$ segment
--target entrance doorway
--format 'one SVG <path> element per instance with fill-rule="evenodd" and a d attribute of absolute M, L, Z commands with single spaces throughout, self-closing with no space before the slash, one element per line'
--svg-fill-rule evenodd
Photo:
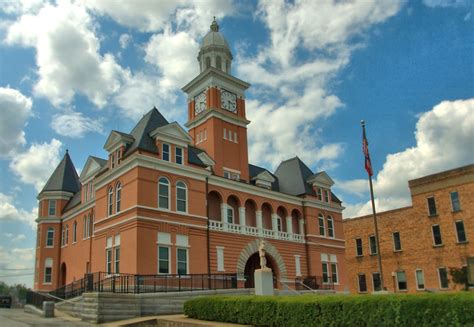
<path fill-rule="evenodd" d="M 64 263 L 61 264 L 60 273 L 60 281 L 59 286 L 61 287 L 65 285 L 66 285 L 66 264 Z"/>
<path fill-rule="evenodd" d="M 250 256 L 246 263 L 244 273 L 246 281 L 245 282 L 245 288 L 255 288 L 254 273 L 256 269 L 260 269 L 260 259 L 259 254 L 260 253 L 256 252 Z M 267 267 L 272 269 L 273 279 L 273 284 L 274 288 L 278 288 L 277 281 L 277 275 L 278 273 L 276 269 L 276 265 L 272 257 L 267 254 L 266 253 Z"/>

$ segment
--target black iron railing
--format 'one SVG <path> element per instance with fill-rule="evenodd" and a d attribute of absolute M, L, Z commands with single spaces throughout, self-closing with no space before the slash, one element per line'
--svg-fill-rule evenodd
<path fill-rule="evenodd" d="M 48 293 L 39 293 L 31 291 L 27 294 L 27 303 L 41 308 L 44 301 L 56 301 L 57 303 L 58 298 L 66 300 L 79 296 L 86 292 L 101 292 L 124 293 L 144 293 L 175 292 L 205 290 L 224 289 L 233 289 L 237 288 L 237 274 L 198 274 L 176 275 L 148 275 L 122 274 L 108 274 L 104 272 L 97 272 L 95 273 L 85 274 L 84 278 L 73 282 Z"/>
<path fill-rule="evenodd" d="M 298 290 L 306 290 L 310 289 L 315 290 L 333 290 L 334 288 L 334 284 L 331 278 L 332 277 L 312 276 L 308 276 L 304 277 L 299 277 L 295 278 L 295 289 Z"/>

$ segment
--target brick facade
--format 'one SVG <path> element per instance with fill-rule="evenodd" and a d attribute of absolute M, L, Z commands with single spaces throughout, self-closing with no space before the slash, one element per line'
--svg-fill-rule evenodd
<path fill-rule="evenodd" d="M 474 257 L 474 165 L 470 165 L 409 181 L 412 201 L 412 206 L 383 212 L 377 213 L 384 282 L 388 291 L 416 293 L 427 290 L 460 290 L 462 286 L 454 284 L 449 273 L 449 267 L 459 268 L 467 264 L 467 257 Z M 346 260 L 349 288 L 352 293 L 359 293 L 359 275 L 365 275 L 367 288 L 366 292 L 372 292 L 374 288 L 372 274 L 378 272 L 377 256 L 370 254 L 369 237 L 375 233 L 372 215 L 343 220 L 343 224 L 346 243 Z M 440 245 L 435 244 L 432 227 L 438 224 L 442 241 Z M 446 268 L 449 281 L 447 285 L 442 285 L 439 268 Z M 429 215 L 428 198 L 434 198 L 436 213 Z M 401 250 L 395 250 L 394 232 L 399 232 L 400 238 Z M 459 240 L 455 222 L 459 227 L 464 226 L 465 240 Z M 424 276 L 424 287 L 417 287 L 416 274 Z M 362 240 L 362 255 L 357 256 L 356 239 Z M 451 195 L 457 192 L 460 206 L 456 209 L 456 203 L 452 204 Z M 404 280 L 402 272 L 406 275 L 406 290 L 400 290 L 404 285 L 398 283 L 398 279 Z"/>

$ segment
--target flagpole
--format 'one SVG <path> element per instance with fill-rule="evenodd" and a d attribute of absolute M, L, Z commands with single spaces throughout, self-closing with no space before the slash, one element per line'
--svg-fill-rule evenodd
<path fill-rule="evenodd" d="M 381 288 L 382 291 L 385 290 L 383 274 L 382 268 L 381 251 L 379 240 L 378 226 L 375 206 L 373 189 L 372 178 L 372 172 L 368 173 L 370 190 L 371 202 L 372 206 L 373 218 L 375 233 L 376 242 L 377 250 L 378 266 L 380 274 L 380 278 Z M 366 139 L 365 127 L 365 123 L 364 120 L 361 120 L 361 123 L 363 131 L 363 136 L 364 140 L 363 141 L 367 142 L 366 146 L 368 146 L 368 143 Z M 368 147 L 367 149 L 367 157 L 368 155 Z"/>

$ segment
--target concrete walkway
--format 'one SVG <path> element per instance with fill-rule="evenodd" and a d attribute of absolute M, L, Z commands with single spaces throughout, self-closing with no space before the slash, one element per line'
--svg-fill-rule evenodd
<path fill-rule="evenodd" d="M 57 317 L 53 318 L 44 318 L 32 313 L 27 313 L 22 309 L 12 309 L 0 308 L 0 326 L 17 327 L 38 326 L 36 327 L 59 326 L 73 327 L 78 326 L 91 326 L 90 324 L 83 322 L 79 319 L 70 317 L 65 315 L 61 315 Z"/>

